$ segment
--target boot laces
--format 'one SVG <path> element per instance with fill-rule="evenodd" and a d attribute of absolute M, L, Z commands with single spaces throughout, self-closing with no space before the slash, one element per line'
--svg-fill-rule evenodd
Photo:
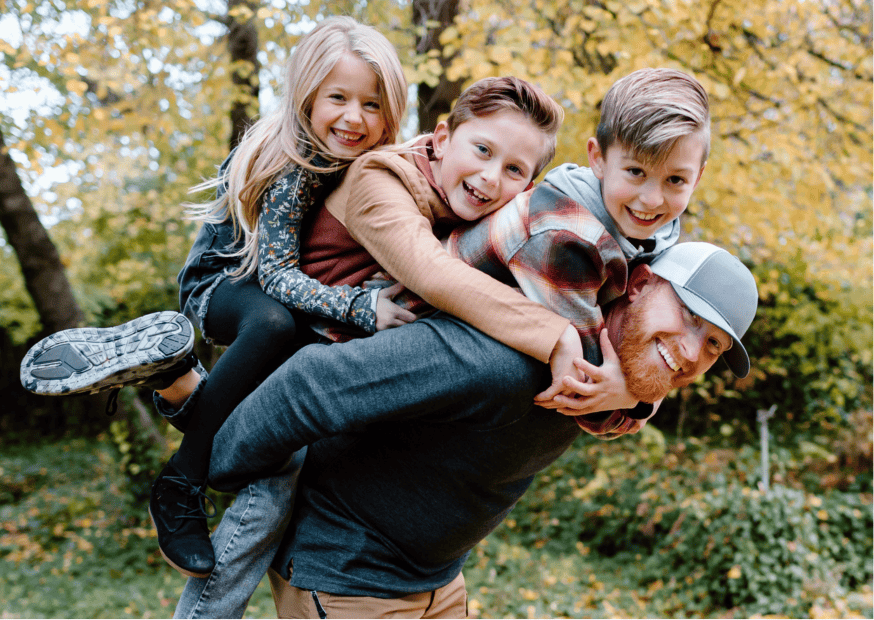
<path fill-rule="evenodd" d="M 193 504 L 189 501 L 185 503 L 177 502 L 177 505 L 185 510 L 185 512 L 175 516 L 180 519 L 190 519 L 211 518 L 217 515 L 217 508 L 214 502 L 204 491 L 204 487 L 194 484 L 185 476 L 181 474 L 177 476 L 167 475 L 163 477 L 166 481 L 171 482 L 181 487 L 182 492 L 187 496 L 196 500 Z M 207 511 L 203 501 L 204 498 L 211 507 L 211 511 Z"/>

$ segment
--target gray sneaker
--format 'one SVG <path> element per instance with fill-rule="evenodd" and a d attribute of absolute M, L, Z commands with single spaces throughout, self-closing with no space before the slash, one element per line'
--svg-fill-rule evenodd
<path fill-rule="evenodd" d="M 64 330 L 42 339 L 30 349 L 21 362 L 20 379 L 25 389 L 40 395 L 68 395 L 86 393 L 96 393 L 126 386 L 159 383 L 166 387 L 192 367 L 185 358 L 196 358 L 189 356 L 194 342 L 194 330 L 187 318 L 177 312 L 165 311 L 143 316 L 118 326 L 107 328 L 76 328 Z"/>

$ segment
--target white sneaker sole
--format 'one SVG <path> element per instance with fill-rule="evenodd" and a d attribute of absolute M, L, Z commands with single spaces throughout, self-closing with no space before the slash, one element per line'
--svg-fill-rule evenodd
<path fill-rule="evenodd" d="M 113 388 L 144 383 L 152 376 L 169 368 L 188 354 L 193 349 L 194 331 L 189 321 L 178 312 L 164 311 L 143 316 L 118 326 L 107 328 L 76 328 L 60 331 L 41 340 L 30 349 L 21 362 L 20 379 L 25 389 L 41 395 L 66 395 L 101 392 Z"/>

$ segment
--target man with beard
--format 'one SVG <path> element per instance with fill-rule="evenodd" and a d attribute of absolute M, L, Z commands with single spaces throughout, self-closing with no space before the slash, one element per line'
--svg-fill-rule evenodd
<path fill-rule="evenodd" d="M 311 346 L 300 351 L 247 398 L 216 438 L 209 481 L 220 490 L 242 489 L 237 501 L 259 488 L 249 481 L 277 470 L 296 450 L 309 446 L 299 482 L 293 520 L 270 575 L 280 617 L 374 617 L 409 612 L 408 617 L 464 617 L 465 596 L 461 569 L 471 549 L 501 522 L 538 473 L 563 453 L 583 430 L 609 437 L 638 430 L 644 423 L 615 412 L 607 422 L 590 423 L 585 416 L 560 415 L 533 405 L 533 397 L 550 381 L 549 367 L 502 345 L 452 317 L 439 315 L 370 337 L 335 346 Z M 734 256 L 708 243 L 683 243 L 666 250 L 649 265 L 637 265 L 629 275 L 627 294 L 611 304 L 606 320 L 607 335 L 615 346 L 630 390 L 645 402 L 657 402 L 671 389 L 689 384 L 722 356 L 737 375 L 747 374 L 749 359 L 740 340 L 754 317 L 758 294 L 753 276 Z M 415 394 L 404 388 L 414 382 Z"/>

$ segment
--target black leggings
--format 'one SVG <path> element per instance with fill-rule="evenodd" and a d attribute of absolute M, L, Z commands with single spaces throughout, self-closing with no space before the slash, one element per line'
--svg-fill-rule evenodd
<path fill-rule="evenodd" d="M 189 478 L 206 479 L 213 439 L 223 423 L 238 404 L 268 375 L 290 356 L 300 343 L 295 342 L 297 327 L 293 312 L 265 293 L 253 277 L 241 281 L 225 280 L 213 291 L 205 320 L 205 332 L 218 343 L 229 344 L 210 372 L 209 378 L 192 410 L 185 435 L 173 462 Z"/>

